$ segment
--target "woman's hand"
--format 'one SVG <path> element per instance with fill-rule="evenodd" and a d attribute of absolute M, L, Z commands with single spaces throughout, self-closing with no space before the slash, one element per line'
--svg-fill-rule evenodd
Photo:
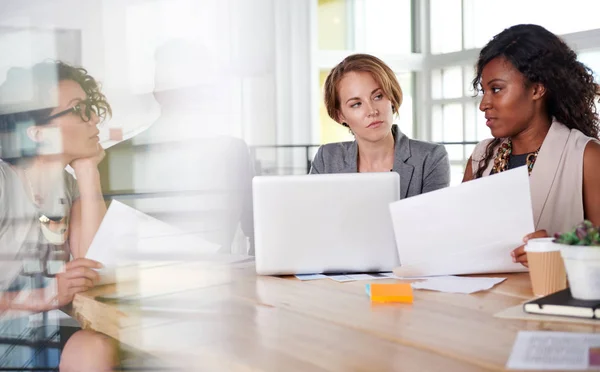
<path fill-rule="evenodd" d="M 57 294 L 48 304 L 45 310 L 59 308 L 71 303 L 75 294 L 86 291 L 94 287 L 98 282 L 100 278 L 98 273 L 94 269 L 102 268 L 102 264 L 96 261 L 85 258 L 78 258 L 65 264 L 65 271 L 56 276 Z"/>
<path fill-rule="evenodd" d="M 95 155 L 86 158 L 82 158 L 73 160 L 70 164 L 74 170 L 76 174 L 80 172 L 85 169 L 97 169 L 98 164 L 104 159 L 105 155 L 105 151 L 99 143 L 98 146 L 98 150 Z"/>
<path fill-rule="evenodd" d="M 515 249 L 511 253 L 512 258 L 514 263 L 521 263 L 523 266 L 528 267 L 527 255 L 525 251 L 525 245 L 530 239 L 549 237 L 546 230 L 539 230 L 535 232 L 527 235 L 522 239 L 525 244 Z"/>

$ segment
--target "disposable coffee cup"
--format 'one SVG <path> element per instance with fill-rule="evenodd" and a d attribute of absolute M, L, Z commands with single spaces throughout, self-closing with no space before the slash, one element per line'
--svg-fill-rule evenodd
<path fill-rule="evenodd" d="M 564 263 L 560 253 L 560 246 L 553 243 L 554 238 L 539 238 L 529 240 L 524 248 L 527 255 L 530 276 L 533 292 L 535 296 L 545 296 L 567 288 L 567 278 Z"/>

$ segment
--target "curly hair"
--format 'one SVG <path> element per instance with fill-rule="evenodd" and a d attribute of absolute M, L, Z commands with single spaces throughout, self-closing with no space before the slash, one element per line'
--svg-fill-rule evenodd
<path fill-rule="evenodd" d="M 55 107 L 56 102 L 52 98 L 50 93 L 60 81 L 70 80 L 78 83 L 85 92 L 92 109 L 96 112 L 101 121 L 112 115 L 112 109 L 105 96 L 101 91 L 101 85 L 83 68 L 75 67 L 60 61 L 47 61 L 35 65 L 29 69 L 19 68 L 12 68 L 8 71 L 6 80 L 0 87 L 0 158 L 10 163 L 14 163 L 21 158 L 28 158 L 37 154 L 37 145 L 31 141 L 25 133 L 25 129 L 32 125 L 40 126 L 48 123 L 46 119 Z"/>
<path fill-rule="evenodd" d="M 482 74 L 484 67 L 495 58 L 502 57 L 511 63 L 525 78 L 526 84 L 540 83 L 546 88 L 545 105 L 549 117 L 554 117 L 560 122 L 571 129 L 577 129 L 587 136 L 597 138 L 599 134 L 598 115 L 595 105 L 595 101 L 600 93 L 600 88 L 594 79 L 592 70 L 577 60 L 577 54 L 560 38 L 539 25 L 527 24 L 523 24 L 510 27 L 493 37 L 481 51 L 476 66 L 476 76 L 472 83 L 475 92 L 479 92 Z M 493 156 L 494 148 L 498 146 L 502 139 L 496 138 L 487 145 L 484 158 L 480 160 L 479 165 L 475 178 L 481 177 Z"/>

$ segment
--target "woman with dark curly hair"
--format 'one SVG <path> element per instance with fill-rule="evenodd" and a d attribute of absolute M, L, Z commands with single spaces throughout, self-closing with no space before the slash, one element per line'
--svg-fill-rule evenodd
<path fill-rule="evenodd" d="M 29 69 L 13 68 L 7 74 L 6 80 L 0 87 L 0 200 L 0 333 L 5 338 L 17 338 L 21 343 L 9 346 L 4 341 L 0 347 L 0 368 L 57 368 L 59 357 L 61 370 L 108 370 L 113 364 L 113 349 L 109 340 L 105 337 L 90 331 L 78 331 L 65 343 L 68 333 L 54 325 L 54 330 L 49 329 L 50 324 L 40 327 L 30 321 L 39 313 L 58 308 L 70 303 L 76 293 L 85 291 L 95 285 L 99 275 L 92 269 L 102 267 L 99 263 L 84 257 L 106 212 L 106 206 L 102 196 L 97 166 L 105 154 L 98 139 L 100 121 L 111 114 L 111 109 L 94 78 L 89 75 L 85 69 L 73 67 L 61 62 L 43 62 Z M 50 348 L 39 345 L 54 339 L 53 333 L 62 334 L 59 347 Z M 75 172 L 76 179 L 64 170 L 69 164 Z"/>
<path fill-rule="evenodd" d="M 523 241 L 533 238 L 542 237 L 569 230 L 585 218 L 600 226 L 600 150 L 598 116 L 594 102 L 600 93 L 600 89 L 594 80 L 591 70 L 577 60 L 577 54 L 558 37 L 539 25 L 517 25 L 504 30 L 496 36 L 481 50 L 476 67 L 476 76 L 473 82 L 474 89 L 483 93 L 479 109 L 485 113 L 486 122 L 494 138 L 482 142 L 477 145 L 466 167 L 463 182 L 522 166 L 528 166 L 535 227 L 537 231 L 525 237 Z M 512 251 L 513 260 L 527 266 L 527 257 L 522 246 Z"/>

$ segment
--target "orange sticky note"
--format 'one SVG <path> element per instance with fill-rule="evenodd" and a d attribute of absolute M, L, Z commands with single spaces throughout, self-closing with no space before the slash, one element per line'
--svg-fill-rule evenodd
<path fill-rule="evenodd" d="M 372 302 L 392 302 L 413 303 L 413 291 L 410 283 L 400 283 L 384 284 L 372 283 L 370 286 L 370 296 Z"/>

